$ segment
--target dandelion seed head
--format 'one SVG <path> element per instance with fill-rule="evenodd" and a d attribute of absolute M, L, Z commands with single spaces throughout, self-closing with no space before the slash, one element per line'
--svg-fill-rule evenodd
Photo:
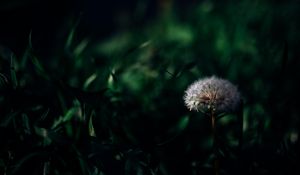
<path fill-rule="evenodd" d="M 200 111 L 206 113 L 209 111 L 213 111 L 216 114 L 224 113 L 228 113 L 236 111 L 237 107 L 239 106 L 240 100 L 240 95 L 237 89 L 233 84 L 226 80 L 214 76 L 202 79 L 201 79 L 193 83 L 189 86 L 185 92 L 184 99 L 185 104 L 189 110 L 193 110 Z"/>

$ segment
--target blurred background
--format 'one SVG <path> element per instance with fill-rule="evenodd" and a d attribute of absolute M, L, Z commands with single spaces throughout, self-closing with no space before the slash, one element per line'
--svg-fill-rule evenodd
<path fill-rule="evenodd" d="M 0 6 L 0 174 L 80 174 L 103 175 L 183 175 L 213 174 L 213 158 L 210 118 L 206 115 L 188 110 L 184 105 L 183 98 L 184 92 L 189 85 L 198 79 L 214 75 L 229 80 L 238 87 L 243 99 L 243 105 L 239 113 L 226 115 L 217 121 L 217 128 L 219 143 L 218 156 L 220 160 L 220 174 L 256 174 L 260 175 L 279 174 L 299 174 L 299 107 L 298 107 L 300 68 L 299 55 L 300 3 L 296 0 L 230 0 L 226 1 L 208 0 L 113 0 L 109 1 L 83 0 L 40 1 L 36 0 L 1 0 Z"/>

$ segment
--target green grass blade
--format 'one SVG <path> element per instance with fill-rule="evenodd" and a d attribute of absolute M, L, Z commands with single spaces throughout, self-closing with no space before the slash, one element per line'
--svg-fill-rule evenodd
<path fill-rule="evenodd" d="M 18 82 L 15 68 L 15 57 L 12 53 L 11 58 L 10 66 L 11 80 L 12 82 L 12 86 L 15 90 L 18 86 Z"/>

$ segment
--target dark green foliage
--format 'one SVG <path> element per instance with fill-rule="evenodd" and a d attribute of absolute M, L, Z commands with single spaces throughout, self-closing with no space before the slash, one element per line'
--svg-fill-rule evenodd
<path fill-rule="evenodd" d="M 188 111 L 183 102 L 184 91 L 193 81 L 206 76 L 215 75 L 229 80 L 237 85 L 243 97 L 243 107 L 235 114 L 227 114 L 218 118 L 217 129 L 219 142 L 220 174 L 235 174 L 282 175 L 299 173 L 299 108 L 298 104 L 299 88 L 299 28 L 299 4 L 295 1 L 280 2 L 243 0 L 223 2 L 217 1 L 156 1 L 138 0 L 123 7 L 108 3 L 106 5 L 92 1 L 84 3 L 80 1 L 73 2 L 63 1 L 71 9 L 80 9 L 81 15 L 73 14 L 63 18 L 61 25 L 49 20 L 50 29 L 43 29 L 46 22 L 34 23 L 23 37 L 25 42 L 13 45 L 18 39 L 6 38 L 7 29 L 0 32 L 0 66 L 0 174 L 76 174 L 99 175 L 180 175 L 213 174 L 213 157 L 210 118 L 200 113 Z M 9 14 L 14 9 L 23 8 L 23 1 L 14 0 L 0 3 L 0 13 Z M 94 19 L 104 13 L 109 20 L 98 21 Z M 96 3 L 103 12 L 94 12 Z M 60 4 L 56 1 L 50 3 L 51 7 Z M 29 7 L 36 1 L 27 1 Z M 111 7 L 115 9 L 113 14 L 109 11 Z"/>

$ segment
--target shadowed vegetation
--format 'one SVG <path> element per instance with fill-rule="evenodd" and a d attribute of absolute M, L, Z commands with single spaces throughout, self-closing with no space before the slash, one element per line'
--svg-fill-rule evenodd
<path fill-rule="evenodd" d="M 239 113 L 226 115 L 217 119 L 219 171 L 221 175 L 229 174 L 250 175 L 299 174 L 299 108 L 298 104 L 299 88 L 299 29 L 300 7 L 297 1 L 261 1 L 245 0 L 217 1 L 149 0 L 111 1 L 106 3 L 93 0 L 84 1 L 47 1 L 43 4 L 36 0 L 7 0 L 0 3 L 0 174 L 45 174 L 128 175 L 184 175 L 213 174 L 213 155 L 210 118 L 200 112 L 190 111 L 185 107 L 183 97 L 185 89 L 197 79 L 213 75 L 226 79 L 236 85 L 241 93 L 243 104 Z"/>

